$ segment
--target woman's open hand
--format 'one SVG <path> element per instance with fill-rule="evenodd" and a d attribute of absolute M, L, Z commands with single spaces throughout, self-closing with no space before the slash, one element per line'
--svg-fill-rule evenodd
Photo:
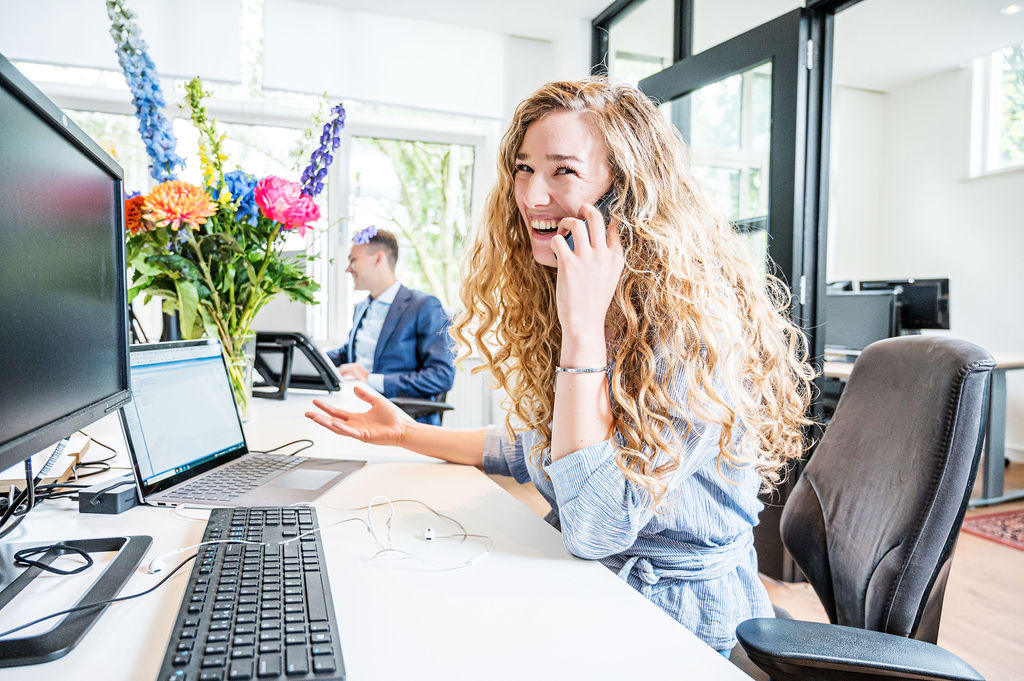
<path fill-rule="evenodd" d="M 309 411 L 305 413 L 306 417 L 336 433 L 373 444 L 402 446 L 405 435 L 406 426 L 412 422 L 405 413 L 380 394 L 366 390 L 359 386 L 353 386 L 354 394 L 361 400 L 370 404 L 370 410 L 363 412 L 351 412 L 340 409 L 320 400 L 312 401 L 322 412 Z"/>

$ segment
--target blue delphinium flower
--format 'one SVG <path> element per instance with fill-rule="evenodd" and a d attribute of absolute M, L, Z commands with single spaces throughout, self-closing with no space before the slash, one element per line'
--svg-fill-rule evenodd
<path fill-rule="evenodd" d="M 111 23 L 110 33 L 115 43 L 117 57 L 132 95 L 132 100 L 139 123 L 139 131 L 151 160 L 151 175 L 159 182 L 176 179 L 175 168 L 185 168 L 185 161 L 176 154 L 176 143 L 170 123 L 164 113 L 165 105 L 156 68 L 146 52 L 148 48 L 134 19 L 136 15 L 124 5 L 124 0 L 107 0 L 106 7 Z"/>
<path fill-rule="evenodd" d="M 254 190 L 258 182 L 255 176 L 240 170 L 235 170 L 224 175 L 224 180 L 227 188 L 237 206 L 236 215 L 239 221 L 247 223 L 252 226 L 256 226 L 259 214 L 259 210 L 254 197 Z"/>
<path fill-rule="evenodd" d="M 354 235 L 353 242 L 358 245 L 367 245 L 373 237 L 377 235 L 379 229 L 374 225 L 370 225 Z"/>
<path fill-rule="evenodd" d="M 318 147 L 312 152 L 309 165 L 304 169 L 300 179 L 302 193 L 311 196 L 316 196 L 323 191 L 328 168 L 334 159 L 331 152 L 337 150 L 340 145 L 340 131 L 344 126 L 346 114 L 344 107 L 340 103 L 330 108 L 331 118 L 324 124 Z"/>

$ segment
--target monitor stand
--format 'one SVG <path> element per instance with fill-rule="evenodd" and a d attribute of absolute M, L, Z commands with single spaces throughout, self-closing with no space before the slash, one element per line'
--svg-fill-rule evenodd
<path fill-rule="evenodd" d="M 64 656 L 76 646 L 110 604 L 66 614 L 57 624 L 41 634 L 19 638 L 0 638 L 0 668 L 48 662 Z M 118 552 L 74 606 L 85 605 L 115 598 L 141 562 L 153 540 L 150 536 L 123 536 L 62 541 L 64 545 L 89 553 Z M 0 584 L 8 579 L 13 578 L 0 592 L 0 609 L 7 605 L 44 570 L 34 565 L 23 569 L 13 566 L 13 545 L 0 545 L 0 574 Z M 51 549 L 33 559 L 44 565 L 49 565 L 65 552 Z M 16 576 L 9 573 L 22 569 Z M 26 544 L 21 548 L 27 548 L 33 544 Z"/>

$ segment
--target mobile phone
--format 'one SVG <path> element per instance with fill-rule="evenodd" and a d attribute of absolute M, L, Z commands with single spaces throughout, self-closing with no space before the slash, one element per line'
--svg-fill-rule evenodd
<path fill-rule="evenodd" d="M 610 190 L 600 197 L 594 204 L 595 208 L 599 211 L 602 216 L 606 226 L 611 220 L 610 212 L 611 206 L 615 199 L 615 194 L 613 189 L 608 189 Z M 564 237 L 571 251 L 575 251 L 574 236 L 570 233 Z M 589 238 L 589 226 L 585 219 L 584 224 Z"/>

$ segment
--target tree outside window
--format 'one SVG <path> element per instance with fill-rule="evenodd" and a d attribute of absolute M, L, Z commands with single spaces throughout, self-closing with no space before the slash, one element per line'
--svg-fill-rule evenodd
<path fill-rule="evenodd" d="M 998 162 L 1003 167 L 1024 164 L 1024 45 L 1016 45 L 1003 49 L 999 54 L 999 77 L 1001 88 L 1001 105 L 998 112 L 1000 119 L 1000 128 Z"/>
<path fill-rule="evenodd" d="M 358 230 L 372 224 L 395 233 L 401 243 L 400 275 L 406 285 L 429 292 L 438 297 L 444 307 L 450 309 L 457 304 L 460 278 L 460 261 L 470 238 L 473 167 L 475 159 L 474 146 L 358 136 L 352 138 L 351 195 L 353 230 Z"/>

